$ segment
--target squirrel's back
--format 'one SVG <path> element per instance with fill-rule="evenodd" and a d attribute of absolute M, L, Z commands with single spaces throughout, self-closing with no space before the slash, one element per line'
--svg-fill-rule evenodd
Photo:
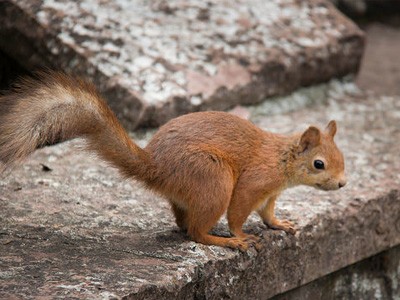
<path fill-rule="evenodd" d="M 217 148 L 221 151 L 230 153 L 234 155 L 240 152 L 245 154 L 247 150 L 258 149 L 263 141 L 264 132 L 250 122 L 228 113 L 212 111 L 214 112 L 202 112 L 192 113 L 175 118 L 160 128 L 148 145 L 146 149 L 153 153 L 165 149 L 178 148 L 183 149 L 196 147 L 200 148 L 202 147 Z"/>

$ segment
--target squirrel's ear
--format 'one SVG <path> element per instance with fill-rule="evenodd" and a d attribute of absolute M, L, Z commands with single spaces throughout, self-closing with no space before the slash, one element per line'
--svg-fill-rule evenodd
<path fill-rule="evenodd" d="M 337 127 L 336 122 L 335 120 L 331 120 L 328 124 L 325 130 L 327 134 L 331 136 L 333 138 L 335 135 L 337 131 Z"/>
<path fill-rule="evenodd" d="M 299 148 L 299 153 L 301 153 L 316 146 L 320 144 L 321 135 L 320 131 L 317 127 L 311 126 L 310 126 L 302 135 L 300 139 Z"/>

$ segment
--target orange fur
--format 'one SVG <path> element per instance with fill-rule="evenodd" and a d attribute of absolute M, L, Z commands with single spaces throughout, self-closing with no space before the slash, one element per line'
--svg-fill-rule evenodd
<path fill-rule="evenodd" d="M 39 74 L 37 79 L 24 79 L 17 84 L 14 90 L 0 98 L 0 161 L 4 168 L 22 160 L 38 148 L 81 136 L 87 140 L 89 149 L 119 169 L 124 176 L 142 181 L 150 188 L 165 196 L 170 203 L 178 226 L 187 231 L 190 237 L 196 241 L 204 244 L 224 246 L 246 250 L 250 244 L 258 244 L 258 238 L 244 233 L 241 227 L 251 212 L 255 210 L 270 227 L 295 233 L 294 225 L 289 222 L 277 220 L 274 215 L 275 202 L 281 191 L 288 187 L 303 184 L 326 190 L 337 189 L 345 184 L 343 156 L 335 144 L 333 138 L 337 130 L 335 121 L 331 121 L 325 131 L 312 126 L 303 133 L 285 136 L 263 131 L 248 121 L 224 112 L 202 112 L 185 115 L 172 120 L 160 128 L 146 147 L 142 149 L 131 140 L 113 113 L 92 85 L 61 73 L 48 72 Z M 226 210 L 230 229 L 234 237 L 229 238 L 213 236 L 209 232 Z M 313 166 L 316 159 L 323 161 L 325 165 L 324 171 Z"/>

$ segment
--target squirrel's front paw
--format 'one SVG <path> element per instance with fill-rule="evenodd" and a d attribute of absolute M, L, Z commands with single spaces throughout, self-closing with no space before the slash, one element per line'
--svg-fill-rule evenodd
<path fill-rule="evenodd" d="M 266 225 L 273 229 L 282 230 L 286 232 L 294 235 L 296 232 L 296 230 L 293 223 L 287 220 L 280 220 L 275 218 L 270 221 L 264 221 Z"/>

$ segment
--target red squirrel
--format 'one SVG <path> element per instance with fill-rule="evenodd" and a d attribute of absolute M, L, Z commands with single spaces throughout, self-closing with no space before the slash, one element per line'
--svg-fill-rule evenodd
<path fill-rule="evenodd" d="M 0 97 L 0 169 L 5 169 L 21 161 L 38 148 L 79 137 L 86 140 L 88 150 L 97 153 L 99 157 L 117 168 L 123 176 L 141 181 L 150 189 L 162 195 L 169 201 L 178 226 L 187 232 L 194 241 L 208 245 L 215 245 L 245 250 L 251 245 L 259 245 L 259 238 L 242 232 L 242 227 L 251 212 L 256 211 L 270 228 L 283 230 L 291 234 L 295 233 L 294 225 L 289 221 L 276 219 L 274 212 L 276 199 L 284 189 L 299 185 L 307 185 L 323 190 L 336 190 L 346 185 L 344 158 L 334 141 L 337 128 L 336 121 L 330 121 L 324 131 L 312 126 L 302 133 L 285 136 L 261 130 L 250 122 L 225 112 L 197 112 L 181 116 L 170 121 L 160 128 L 144 149 L 140 148 L 128 135 L 112 111 L 91 83 L 57 72 L 41 72 L 34 78 L 22 78 L 12 90 Z M 211 236 L 210 231 L 226 211 L 232 237 Z"/>

